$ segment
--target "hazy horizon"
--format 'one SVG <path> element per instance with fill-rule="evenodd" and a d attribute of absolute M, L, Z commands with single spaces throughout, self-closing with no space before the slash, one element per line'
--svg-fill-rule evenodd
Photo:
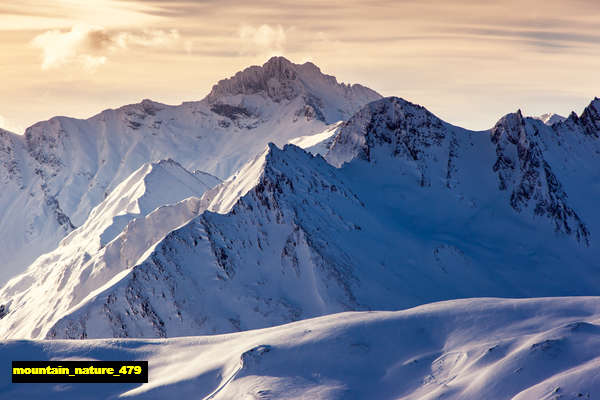
<path fill-rule="evenodd" d="M 341 82 L 363 84 L 386 96 L 397 96 L 420 104 L 450 123 L 477 130 L 490 128 L 504 114 L 520 109 L 527 115 L 580 113 L 595 96 L 600 96 L 600 81 L 591 79 L 600 66 L 598 25 L 600 4 L 587 0 L 566 1 L 504 0 L 485 5 L 473 0 L 447 1 L 413 1 L 331 2 L 324 4 L 312 1 L 300 5 L 290 2 L 254 1 L 251 5 L 235 0 L 198 2 L 189 0 L 93 0 L 82 4 L 72 0 L 57 0 L 50 4 L 36 0 L 24 0 L 0 6 L 0 50 L 0 73 L 3 78 L 3 94 L 0 98 L 0 127 L 19 133 L 34 123 L 58 115 L 87 118 L 105 109 L 138 102 L 145 98 L 169 104 L 202 99 L 216 82 L 252 65 L 261 65 L 273 55 L 282 55 L 296 63 L 311 61 Z"/>

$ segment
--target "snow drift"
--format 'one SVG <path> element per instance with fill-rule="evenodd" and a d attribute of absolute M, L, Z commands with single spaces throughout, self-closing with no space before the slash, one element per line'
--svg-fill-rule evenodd
<path fill-rule="evenodd" d="M 437 303 L 397 312 L 370 312 L 337 314 L 266 329 L 225 335 L 146 340 L 137 339 L 65 341 L 5 341 L 1 343 L 0 352 L 3 359 L 38 360 L 42 359 L 149 360 L 149 384 L 87 384 L 83 385 L 51 384 L 19 385 L 9 383 L 10 363 L 1 363 L 0 396 L 4 398 L 47 398 L 53 395 L 65 399 L 103 399 L 119 397 L 153 399 L 188 397 L 219 400 L 248 398 L 261 399 L 418 399 L 503 400 L 508 398 L 522 400 L 557 399 L 592 399 L 600 390 L 600 297 L 512 300 L 486 299 L 459 300 Z"/>

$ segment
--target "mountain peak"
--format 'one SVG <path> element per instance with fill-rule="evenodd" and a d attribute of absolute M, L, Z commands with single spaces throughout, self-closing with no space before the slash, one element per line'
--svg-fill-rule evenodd
<path fill-rule="evenodd" d="M 423 107 L 398 97 L 388 97 L 370 103 L 365 106 L 341 127 L 326 157 L 329 162 L 338 167 L 356 157 L 370 161 L 373 149 L 377 147 L 394 147 L 393 153 L 402 152 L 408 148 L 413 159 L 418 156 L 413 152 L 418 150 L 407 144 L 417 141 L 432 142 L 438 140 L 436 132 L 442 125 L 442 121 Z M 400 141 L 405 145 L 397 146 Z"/>
<path fill-rule="evenodd" d="M 189 172 L 177 162 L 171 159 L 166 159 L 155 162 L 146 162 L 122 182 L 97 206 L 91 211 L 86 223 L 63 241 L 66 245 L 76 237 L 86 237 L 99 242 L 100 246 L 104 246 L 118 235 L 132 218 L 146 215 L 162 205 L 172 204 L 192 196 L 199 197 L 207 190 L 211 188 L 211 182 L 205 182 L 196 175 Z"/>
<path fill-rule="evenodd" d="M 520 109 L 518 109 L 514 112 L 508 113 L 501 117 L 497 124 L 500 123 L 505 123 L 522 124 L 524 120 L 524 117 Z"/>
<path fill-rule="evenodd" d="M 218 103 L 228 96 L 244 95 L 263 94 L 277 102 L 281 101 L 285 99 L 290 100 L 298 95 L 298 86 L 291 83 L 297 81 L 297 65 L 292 63 L 284 57 L 273 57 L 261 66 L 251 66 L 237 73 L 232 77 L 220 80 L 212 89 L 206 99 L 210 103 Z"/>
<path fill-rule="evenodd" d="M 372 90 L 357 84 L 351 85 L 339 83 L 334 76 L 323 74 L 318 66 L 312 63 L 296 64 L 283 57 L 279 56 L 270 59 L 261 66 L 251 66 L 237 73 L 233 76 L 219 81 L 203 101 L 213 106 L 226 105 L 252 110 L 259 110 L 258 104 L 269 102 L 284 104 L 293 103 L 293 111 L 298 118 L 303 117 L 318 119 L 329 124 L 351 117 L 358 108 L 367 103 L 382 98 L 379 94 Z"/>
<path fill-rule="evenodd" d="M 545 124 L 551 126 L 555 124 L 556 123 L 561 122 L 568 119 L 564 117 L 555 113 L 545 113 L 543 114 L 538 116 L 534 116 L 533 118 L 541 121 Z"/>
<path fill-rule="evenodd" d="M 584 110 L 584 114 L 586 111 L 586 110 L 594 113 L 595 114 L 596 114 L 600 113 L 600 98 L 597 97 L 596 96 Z"/>
<path fill-rule="evenodd" d="M 282 56 L 273 56 L 263 64 L 263 68 L 286 68 L 286 67 L 290 68 L 294 65 L 291 61 L 286 58 Z"/>
<path fill-rule="evenodd" d="M 507 114 L 500 119 L 491 130 L 492 142 L 496 143 L 500 140 L 501 136 L 506 135 L 508 139 L 511 143 L 517 143 L 521 140 L 526 137 L 525 123 L 525 119 L 522 114 L 520 109 L 515 112 Z"/>
<path fill-rule="evenodd" d="M 584 110 L 579 118 L 579 122 L 583 125 L 584 132 L 588 135 L 598 137 L 600 136 L 600 98 L 596 97 L 591 102 Z"/>
<path fill-rule="evenodd" d="M 228 213 L 237 201 L 260 183 L 265 178 L 265 174 L 269 175 L 276 171 L 289 168 L 289 163 L 300 165 L 313 157 L 297 146 L 291 145 L 286 145 L 281 149 L 273 143 L 268 143 L 263 152 L 247 163 L 235 174 L 228 179 L 221 185 L 206 193 L 203 199 L 207 204 L 207 208 L 218 213 Z"/>

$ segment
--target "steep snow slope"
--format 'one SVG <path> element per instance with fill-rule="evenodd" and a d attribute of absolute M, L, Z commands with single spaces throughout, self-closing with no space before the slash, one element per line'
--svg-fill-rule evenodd
<path fill-rule="evenodd" d="M 288 142 L 297 146 L 315 155 L 319 154 L 324 156 L 328 151 L 333 143 L 333 139 L 338 132 L 343 122 L 342 121 L 331 125 L 324 131 L 314 135 L 304 136 L 292 139 Z"/>
<path fill-rule="evenodd" d="M 322 74 L 317 67 L 309 63 L 298 65 L 276 56 L 260 67 L 250 67 L 231 78 L 218 83 L 204 100 L 171 107 L 148 100 L 114 110 L 107 110 L 87 120 L 58 117 L 34 125 L 26 130 L 24 137 L 4 132 L 0 132 L 0 211 L 0 240 L 4 245 L 0 249 L 0 258 L 4 261 L 0 273 L 0 283 L 21 271 L 39 255 L 54 249 L 64 236 L 85 222 L 92 208 L 99 204 L 115 187 L 144 163 L 172 158 L 191 171 L 200 170 L 225 178 L 262 150 L 269 141 L 283 145 L 292 138 L 322 132 L 327 125 L 350 116 L 363 105 L 381 97 L 376 93 L 359 85 L 338 84 L 334 77 Z"/>
<path fill-rule="evenodd" d="M 3 304 L 1 319 L 5 317 L 5 322 L 0 329 L 20 335 L 43 330 L 43 324 L 52 323 L 58 315 L 62 315 L 85 299 L 88 295 L 119 275 L 123 271 L 135 264 L 142 255 L 166 234 L 198 214 L 200 207 L 199 197 L 210 187 L 199 179 L 207 177 L 191 174 L 171 159 L 152 164 L 145 164 L 119 185 L 101 204 L 94 208 L 85 224 L 68 235 L 55 250 L 38 258 L 25 273 L 9 281 L 3 290 L 11 299 Z M 27 318 L 40 319 L 37 324 L 20 333 L 24 329 L 21 322 L 12 318 L 21 312 L 29 313 Z"/>
<path fill-rule="evenodd" d="M 40 172 L 28 152 L 22 136 L 16 135 L 6 131 L 0 130 L 0 243 L 0 258 L 2 262 L 0 269 L 0 283 L 4 283 L 18 272 L 22 272 L 38 255 L 51 250 L 56 247 L 57 241 L 75 228 L 68 217 L 64 213 L 55 197 L 46 185 L 41 184 L 39 177 Z"/>
<path fill-rule="evenodd" d="M 65 399 L 103 399 L 121 396 L 149 399 L 188 397 L 203 399 L 404 399 L 517 400 L 594 399 L 600 391 L 600 298 L 592 297 L 515 300 L 483 299 L 458 300 L 432 304 L 397 312 L 342 313 L 266 329 L 219 336 L 182 338 L 162 340 L 6 341 L 0 345 L 0 354 L 4 360 L 76 359 L 99 360 L 149 360 L 149 382 L 145 384 L 76 385 L 50 384 L 10 384 L 10 362 L 1 363 L 0 398 L 48 398 L 53 395 Z"/>
<path fill-rule="evenodd" d="M 83 226 L 75 231 L 61 242 L 65 245 L 75 241 L 79 245 L 88 240 L 96 241 L 91 245 L 100 248 L 104 246 L 122 232 L 124 227 L 134 218 L 147 215 L 158 207 L 178 202 L 189 197 L 199 197 L 214 186 L 215 178 L 201 174 L 193 174 L 184 169 L 181 165 L 172 160 L 163 160 L 156 163 L 146 163 L 116 187 L 105 200 L 92 210 L 89 217 Z"/>

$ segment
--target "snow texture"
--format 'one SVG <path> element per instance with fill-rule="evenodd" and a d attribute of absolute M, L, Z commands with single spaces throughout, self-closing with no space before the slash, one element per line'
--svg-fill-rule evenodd
<path fill-rule="evenodd" d="M 36 399 L 52 398 L 71 399 L 141 398 L 145 399 L 190 398 L 219 400 L 232 399 L 385 399 L 527 400 L 594 399 L 600 392 L 600 297 L 513 300 L 487 299 L 458 300 L 431 304 L 403 311 L 344 313 L 306 320 L 272 328 L 226 335 L 160 339 L 91 340 L 75 341 L 5 341 L 0 344 L 0 356 L 6 360 L 78 359 L 91 360 L 149 360 L 149 384 L 10 384 L 9 362 L 0 363 L 0 397 Z"/>

